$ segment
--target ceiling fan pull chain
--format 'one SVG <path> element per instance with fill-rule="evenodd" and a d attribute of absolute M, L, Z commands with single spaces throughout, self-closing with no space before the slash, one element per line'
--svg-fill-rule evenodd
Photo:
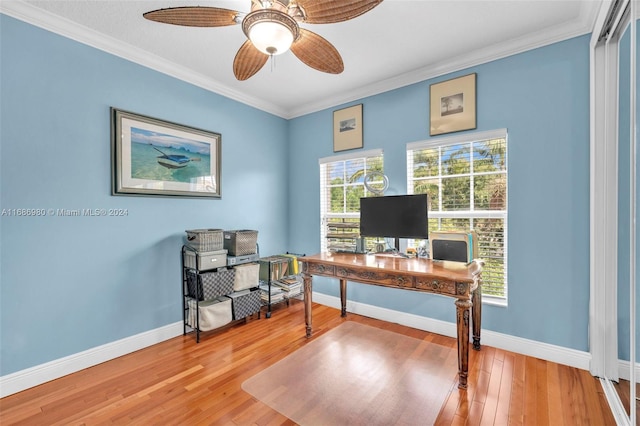
<path fill-rule="evenodd" d="M 268 53 L 270 62 L 271 72 L 273 72 L 274 68 L 274 64 L 276 53 L 277 55 L 277 50 L 275 47 L 271 46 L 270 46 L 266 48 L 266 49 Z"/>

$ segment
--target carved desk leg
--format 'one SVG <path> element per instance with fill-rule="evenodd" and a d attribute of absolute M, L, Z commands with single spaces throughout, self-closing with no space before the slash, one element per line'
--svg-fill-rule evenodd
<path fill-rule="evenodd" d="M 347 283 L 346 279 L 340 279 L 340 287 L 341 309 L 341 317 L 346 317 L 347 312 L 346 309 L 346 303 L 347 299 L 346 295 Z"/>
<path fill-rule="evenodd" d="M 470 309 L 473 303 L 469 300 L 459 299 L 455 302 L 457 314 L 457 326 L 458 348 L 458 358 L 459 380 L 458 388 L 463 389 L 467 388 L 468 365 L 469 347 L 469 323 Z"/>
<path fill-rule="evenodd" d="M 481 318 L 482 302 L 481 289 L 479 285 L 473 293 L 472 300 L 473 305 L 472 308 L 473 334 L 473 348 L 476 350 L 480 350 L 481 346 L 480 344 L 481 328 Z"/>
<path fill-rule="evenodd" d="M 312 276 L 305 272 L 302 273 L 303 279 L 304 308 L 305 314 L 306 337 L 311 337 L 312 333 Z"/>

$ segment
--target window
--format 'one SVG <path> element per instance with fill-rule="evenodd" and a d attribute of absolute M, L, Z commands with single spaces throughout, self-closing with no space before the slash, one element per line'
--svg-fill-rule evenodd
<path fill-rule="evenodd" d="M 383 172 L 383 150 L 371 150 L 320 159 L 321 226 L 321 251 L 334 250 L 356 250 L 356 239 L 359 235 L 359 218 L 360 198 L 373 195 L 364 186 L 364 176 L 368 173 L 374 171 Z M 369 187 L 375 188 L 376 184 L 383 184 L 381 179 L 379 183 L 374 180 L 368 182 Z"/>
<path fill-rule="evenodd" d="M 507 136 L 506 128 L 501 130 L 482 132 L 445 138 L 441 138 L 407 144 L 407 166 L 408 180 L 407 185 L 409 193 L 427 193 L 429 197 L 429 232 L 441 230 L 475 230 L 478 236 L 478 256 L 486 261 L 483 271 L 483 297 L 487 300 L 502 304 L 506 303 L 507 297 Z"/>

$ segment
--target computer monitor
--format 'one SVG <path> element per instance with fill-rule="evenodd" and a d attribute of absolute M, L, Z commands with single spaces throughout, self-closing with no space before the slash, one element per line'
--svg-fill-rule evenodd
<path fill-rule="evenodd" d="M 416 194 L 414 195 L 404 195 L 373 197 L 365 197 L 360 199 L 360 236 L 365 237 L 395 238 L 395 248 L 399 250 L 399 238 L 427 239 L 429 235 L 428 228 L 428 198 L 426 194 Z"/>

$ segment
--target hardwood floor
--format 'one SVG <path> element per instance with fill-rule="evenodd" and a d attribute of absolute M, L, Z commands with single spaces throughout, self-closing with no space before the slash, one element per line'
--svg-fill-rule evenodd
<path fill-rule="evenodd" d="M 0 399 L 0 425 L 30 425 L 161 424 L 184 425 L 216 424 L 229 425 L 295 425 L 292 421 L 252 397 L 241 389 L 242 382 L 311 341 L 305 338 L 303 304 L 299 301 L 292 301 L 291 305 L 275 308 L 271 319 L 254 319 L 201 335 L 201 342 L 196 345 L 194 335 L 180 336 L 153 346 L 7 397 Z M 585 371 L 485 346 L 479 352 L 471 350 L 468 391 L 457 390 L 457 378 L 452 378 L 449 395 L 436 421 L 437 425 L 616 425 L 599 383 Z M 456 339 L 352 314 L 340 319 L 339 310 L 314 304 L 314 338 L 346 321 L 355 321 L 421 339 L 455 347 Z"/>

